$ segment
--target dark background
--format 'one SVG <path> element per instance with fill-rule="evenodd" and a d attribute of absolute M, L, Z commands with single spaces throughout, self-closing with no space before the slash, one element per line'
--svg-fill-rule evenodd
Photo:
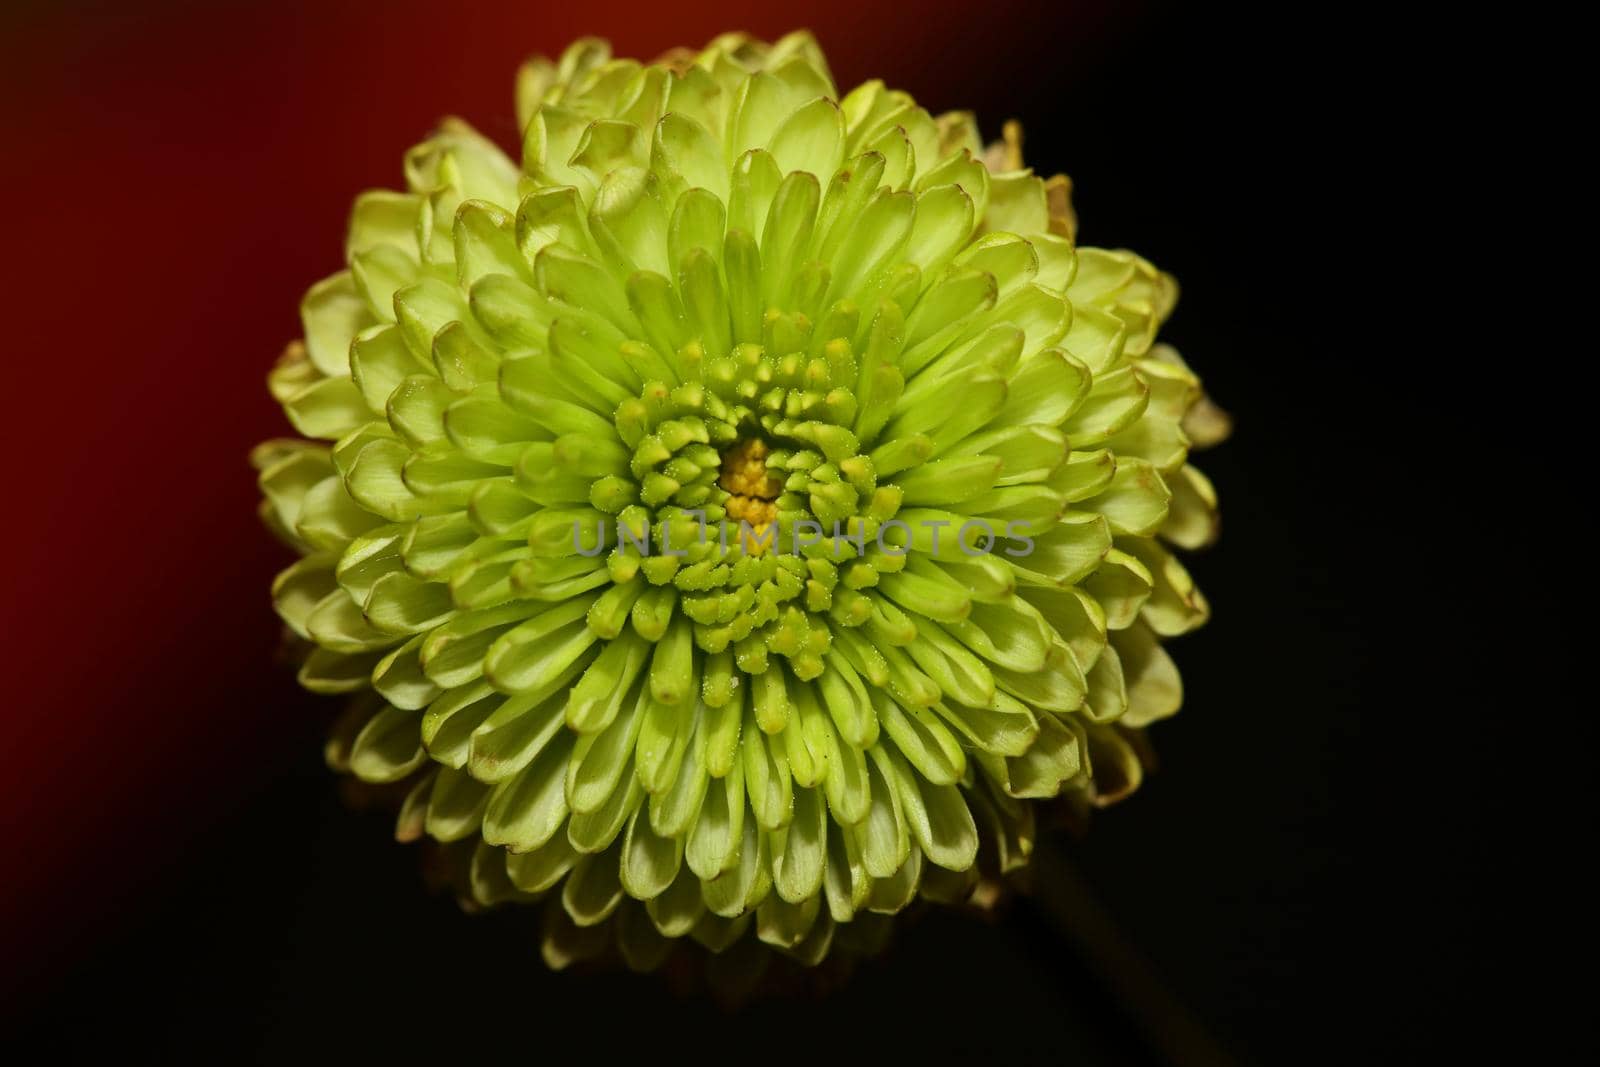
<path fill-rule="evenodd" d="M 1188 1062 L 1205 1062 L 1210 1041 L 1244 1063 L 1404 1061 L 1468 1037 L 1457 1024 L 1486 995 L 1484 885 L 1494 835 L 1474 796 L 1490 765 L 1460 682 L 1464 651 L 1441 638 L 1452 580 L 1423 537 L 1421 517 L 1445 501 L 1436 449 L 1397 448 L 1397 441 L 1455 439 L 1412 313 L 1430 266 L 1414 253 L 1431 190 L 1416 174 L 1440 129 L 1440 102 L 1391 92 L 1392 25 L 1346 9 L 1282 19 L 1134 4 L 826 3 L 809 13 L 727 2 L 633 10 L 624 5 L 292 3 L 11 4 L 0 17 L 6 312 L 4 565 L 3 926 L 8 1038 L 229 1062 L 585 1056 L 680 1048 L 688 1058 L 880 1055 L 1144 1065 L 1173 1058 L 1150 1013 L 1178 1019 Z M 1189 696 L 1183 714 L 1153 731 L 1163 764 L 1131 801 L 1099 816 L 1085 841 L 1058 843 L 1121 933 L 1120 969 L 1159 987 L 1130 997 L 1043 904 L 1020 902 L 995 925 L 931 916 L 829 999 L 780 998 L 733 1016 L 649 978 L 545 974 L 532 932 L 510 916 L 469 919 L 422 889 L 413 852 L 392 844 L 384 818 L 347 812 L 319 755 L 329 710 L 272 663 L 277 630 L 265 590 L 287 557 L 256 525 L 248 447 L 287 430 L 262 385 L 308 283 L 337 269 L 348 202 L 363 188 L 400 184 L 400 154 L 448 112 L 512 143 L 512 75 L 519 59 L 594 32 L 643 57 L 737 26 L 771 37 L 802 23 L 817 31 L 842 86 L 880 75 L 932 108 L 975 107 L 986 130 L 1022 118 L 1034 167 L 1073 175 L 1084 243 L 1133 247 L 1181 279 L 1184 297 L 1166 332 L 1238 421 L 1234 439 L 1200 461 L 1223 497 L 1224 538 L 1191 566 L 1214 605 L 1214 622 L 1174 646 Z"/>

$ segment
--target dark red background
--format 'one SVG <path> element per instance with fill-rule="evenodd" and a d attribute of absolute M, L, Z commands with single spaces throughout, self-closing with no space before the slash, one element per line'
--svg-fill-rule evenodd
<path fill-rule="evenodd" d="M 803 11 L 766 4 L 189 3 L 21 3 L 0 14 L 0 127 L 4 132 L 4 480 L 0 589 L 4 612 L 0 956 L 21 1000 L 57 1012 L 189 969 L 184 989 L 204 997 L 219 966 L 249 999 L 253 973 L 269 973 L 283 1005 L 271 1021 L 229 1034 L 241 1059 L 305 1045 L 309 1007 L 287 990 L 328 988 L 331 960 L 383 994 L 384 967 L 318 939 L 347 920 L 371 951 L 366 911 L 453 938 L 470 926 L 451 914 L 407 910 L 415 885 L 381 828 L 340 811 L 316 758 L 325 709 L 271 662 L 278 635 L 266 588 L 287 557 L 257 526 L 249 447 L 286 429 L 262 378 L 297 326 L 304 287 L 339 267 L 346 209 L 362 188 L 399 185 L 401 153 L 450 112 L 510 145 L 515 65 L 588 32 L 611 37 L 619 53 L 647 56 L 739 26 L 769 37 L 804 23 L 817 31 L 842 85 L 879 75 L 935 109 L 973 107 L 988 127 L 1021 116 L 1040 167 L 1074 174 L 1088 243 L 1134 246 L 1180 276 L 1185 296 L 1170 333 L 1239 419 L 1240 435 L 1205 463 L 1224 495 L 1225 539 L 1197 568 L 1218 619 L 1178 648 L 1191 696 L 1185 714 L 1156 732 L 1167 762 L 1138 798 L 1102 819 L 1079 853 L 1087 873 L 1139 949 L 1230 1050 L 1302 1063 L 1423 1032 L 1450 1015 L 1464 949 L 1457 933 L 1478 839 L 1438 818 L 1458 795 L 1415 779 L 1397 731 L 1423 729 L 1383 672 L 1383 639 L 1407 621 L 1376 611 L 1365 593 L 1393 570 L 1388 548 L 1361 540 L 1343 505 L 1371 498 L 1384 421 L 1367 378 L 1338 373 L 1381 330 L 1347 316 L 1382 225 L 1374 203 L 1414 197 L 1395 134 L 1370 117 L 1371 61 L 1344 46 L 1371 26 L 1342 12 L 1276 20 L 1110 3 L 827 2 Z M 1104 1016 L 1070 955 L 1025 915 L 995 932 L 1035 995 Z M 996 998 L 970 934 L 955 933 L 920 979 Z M 1091 1062 L 1145 1062 L 1136 1033 L 1113 1027 Z M 1435 759 L 1467 778 L 1474 772 L 1457 736 L 1426 738 Z M 1326 1028 L 1331 1013 L 1362 1021 Z"/>
<path fill-rule="evenodd" d="M 390 4 L 153 4 L 134 14 L 107 6 L 34 4 L 9 13 L 4 50 L 8 228 L 8 501 L 2 556 L 12 688 L 2 776 L 21 803 L 0 808 L 24 877 L 5 880 L 6 916 L 38 934 L 38 896 L 86 889 L 80 863 L 139 845 L 124 863 L 151 864 L 242 782 L 237 765 L 282 742 L 274 727 L 304 711 L 280 680 L 262 669 L 277 632 L 264 589 L 285 558 L 258 530 L 247 451 L 257 440 L 289 432 L 261 384 L 272 359 L 298 333 L 297 302 L 308 283 L 338 269 L 348 203 L 363 188 L 401 185 L 400 155 L 445 114 L 460 114 L 511 148 L 517 140 L 510 96 L 516 64 L 535 51 L 553 55 L 581 33 L 604 33 L 622 55 L 649 55 L 738 26 L 771 38 L 793 27 L 797 16 L 750 3 L 613 5 L 506 3 L 461 8 L 405 1 Z M 935 107 L 984 102 L 1003 71 L 968 47 L 1020 57 L 997 4 L 978 25 L 956 16 L 970 8 L 936 2 L 913 18 L 886 5 L 828 2 L 811 14 L 843 82 L 879 75 L 924 94 Z M 1089 4 L 1051 61 L 1068 61 L 1132 16 Z"/>

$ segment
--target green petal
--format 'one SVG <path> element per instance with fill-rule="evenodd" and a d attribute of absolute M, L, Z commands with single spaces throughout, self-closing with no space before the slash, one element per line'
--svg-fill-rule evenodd
<path fill-rule="evenodd" d="M 624 894 L 619 875 L 620 844 L 605 852 L 582 857 L 573 868 L 563 887 L 562 898 L 563 908 L 574 923 L 580 926 L 595 926 L 611 916 L 623 900 Z"/>
<path fill-rule="evenodd" d="M 559 693 L 552 697 L 542 697 L 536 693 L 506 700 L 472 730 L 468 746 L 467 768 L 474 777 L 483 782 L 498 783 L 516 774 L 544 752 L 557 737 L 563 737 L 561 712 L 562 698 Z"/>
<path fill-rule="evenodd" d="M 765 830 L 776 830 L 787 824 L 793 815 L 792 781 L 782 737 L 768 737 L 756 724 L 753 711 L 746 711 L 741 747 L 743 756 L 744 787 L 757 823 Z"/>
<path fill-rule="evenodd" d="M 740 846 L 743 839 L 746 806 L 743 785 L 743 763 L 737 761 L 729 773 L 710 785 L 687 841 L 686 858 L 689 866 L 698 877 L 708 882 L 729 870 L 740 859 Z"/>
<path fill-rule="evenodd" d="M 442 694 L 440 688 L 423 673 L 420 658 L 423 637 L 419 635 L 382 658 L 370 672 L 371 683 L 375 689 L 396 707 L 414 710 L 423 709 Z"/>
<path fill-rule="evenodd" d="M 529 265 L 518 250 L 515 233 L 515 216 L 503 208 L 485 201 L 472 200 L 463 203 L 456 213 L 452 232 L 458 284 L 469 290 L 475 282 L 487 275 L 496 274 L 525 277 L 530 274 Z"/>
<path fill-rule="evenodd" d="M 1044 233 L 1049 227 L 1049 215 L 1043 181 L 1027 171 L 995 175 L 991 178 L 989 201 L 984 223 L 990 230 L 1024 234 Z"/>
<path fill-rule="evenodd" d="M 572 847 L 565 834 L 557 833 L 548 842 L 524 853 L 513 852 L 506 857 L 507 873 L 515 885 L 524 892 L 540 893 L 552 888 L 566 876 L 583 856 Z"/>
<path fill-rule="evenodd" d="M 417 281 L 422 274 L 414 254 L 390 244 L 381 244 L 352 256 L 351 273 L 357 290 L 375 320 L 386 323 L 395 322 L 394 297 L 396 291 Z"/>
<path fill-rule="evenodd" d="M 1053 716 L 1040 716 L 1040 736 L 1024 755 L 1004 760 L 1004 784 L 1007 795 L 1020 798 L 1048 798 L 1058 795 L 1063 785 L 1076 777 L 1085 766 L 1081 735 Z"/>
<path fill-rule="evenodd" d="M 305 557 L 278 574 L 272 586 L 272 596 L 274 607 L 281 619 L 299 636 L 309 638 L 308 621 L 325 599 L 340 591 L 334 577 L 332 556 L 324 555 Z"/>
<path fill-rule="evenodd" d="M 905 758 L 925 778 L 936 784 L 947 785 L 959 781 L 965 771 L 966 759 L 957 739 L 936 715 L 921 708 L 904 708 L 891 701 L 884 701 L 879 708 L 879 716 L 884 730 L 893 744 L 886 747 L 894 759 Z"/>
<path fill-rule="evenodd" d="M 720 878 L 701 881 L 701 893 L 707 908 L 714 915 L 726 918 L 739 916 L 769 891 L 771 882 L 766 837 L 756 826 L 753 820 L 744 819 L 734 854 L 734 865 Z"/>
<path fill-rule="evenodd" d="M 997 691 L 986 707 L 976 708 L 952 703 L 935 705 L 934 709 L 944 720 L 983 753 L 999 755 L 1022 755 L 1036 739 L 1039 731 L 1038 720 L 1027 704 L 1002 691 Z"/>
<path fill-rule="evenodd" d="M 568 815 L 564 784 L 566 766 L 571 745 L 562 737 L 546 747 L 522 771 L 501 781 L 494 789 L 484 813 L 482 834 L 488 843 L 506 846 L 514 855 L 509 869 L 514 882 L 526 891 L 536 892 L 546 888 L 534 874 L 535 862 L 514 854 L 536 852 L 544 853 L 544 863 L 571 863 L 575 853 L 560 830 Z"/>
<path fill-rule="evenodd" d="M 350 771 L 360 779 L 370 782 L 395 782 L 407 776 L 424 762 L 426 757 L 418 731 L 420 713 L 386 705 L 358 734 L 350 755 Z"/>
<path fill-rule="evenodd" d="M 580 735 L 567 772 L 567 793 L 569 802 L 575 812 L 588 813 L 599 810 L 616 791 L 625 769 L 631 770 L 632 756 L 649 699 L 647 693 L 640 692 L 636 698 L 625 702 L 625 709 L 612 723 L 599 733 Z"/>
<path fill-rule="evenodd" d="M 705 189 L 724 202 L 728 194 L 729 172 L 723 162 L 722 149 L 705 126 L 691 116 L 682 112 L 671 111 L 664 115 L 654 128 L 651 149 L 651 166 L 664 180 L 681 182 L 684 187 Z"/>
<path fill-rule="evenodd" d="M 465 773 L 447 767 L 440 770 L 430 791 L 426 821 L 426 832 L 437 840 L 447 842 L 460 840 L 477 831 L 490 793 L 489 787 L 477 782 Z"/>
<path fill-rule="evenodd" d="M 1146 461 L 1119 457 L 1114 476 L 1104 492 L 1084 502 L 1083 507 L 1105 516 L 1113 533 L 1118 535 L 1151 536 L 1163 524 L 1167 517 L 1171 494 L 1159 472 Z"/>
<path fill-rule="evenodd" d="M 1175 664 L 1149 628 L 1141 623 L 1116 633 L 1111 641 L 1118 654 L 1125 679 L 1127 695 L 1127 710 L 1121 721 L 1129 726 L 1139 728 L 1175 714 L 1181 706 L 1183 698 L 1182 680 Z"/>
<path fill-rule="evenodd" d="M 387 633 L 406 635 L 432 629 L 448 620 L 456 611 L 447 587 L 440 584 L 422 581 L 400 572 L 386 574 L 374 584 L 365 602 L 363 612 L 374 627 Z"/>
<path fill-rule="evenodd" d="M 1166 481 L 1173 494 L 1167 517 L 1159 532 L 1162 538 L 1181 548 L 1195 550 L 1208 546 L 1216 539 L 1219 529 L 1216 492 L 1209 479 L 1195 467 L 1186 464 L 1177 474 Z"/>
<path fill-rule="evenodd" d="M 350 219 L 346 244 L 347 258 L 380 245 L 391 245 L 402 250 L 415 249 L 422 198 L 414 194 L 393 192 L 386 190 L 373 190 L 361 194 L 355 200 Z"/>
<path fill-rule="evenodd" d="M 687 867 L 681 867 L 671 885 L 665 890 L 646 901 L 646 911 L 658 930 L 664 937 L 677 938 L 688 935 L 706 912 L 698 877 Z"/>
<path fill-rule="evenodd" d="M 1118 631 L 1131 625 L 1154 588 L 1155 580 L 1151 571 L 1139 558 L 1116 547 L 1107 553 L 1100 567 L 1082 585 L 1104 610 L 1107 628 Z M 1125 543 L 1122 548 L 1151 544 L 1134 539 Z"/>
<path fill-rule="evenodd" d="M 397 643 L 397 638 L 372 626 L 363 616 L 359 607 L 343 589 L 336 589 L 320 601 L 305 620 L 305 627 L 310 638 L 322 646 L 337 651 L 355 653 L 385 648 Z"/>
<path fill-rule="evenodd" d="M 343 271 L 315 285 L 307 292 L 300 309 L 307 353 L 313 365 L 324 375 L 336 378 L 348 373 L 350 345 L 358 333 L 376 323 L 362 298 L 357 292 L 352 275 L 347 271 Z"/>
<path fill-rule="evenodd" d="M 1124 548 L 1144 564 L 1152 578 L 1152 592 L 1141 608 L 1141 617 L 1158 635 L 1174 636 L 1194 630 L 1210 618 L 1209 604 L 1194 583 L 1188 572 L 1175 556 L 1150 540 L 1128 539 Z"/>
<path fill-rule="evenodd" d="M 358 387 L 349 378 L 325 378 L 306 386 L 284 402 L 285 413 L 296 430 L 305 436 L 332 440 L 341 437 L 369 420 L 371 416 Z"/>
<path fill-rule="evenodd" d="M 681 840 L 656 834 L 643 810 L 639 808 L 630 818 L 624 838 L 621 858 L 620 881 L 627 894 L 639 900 L 650 900 L 665 891 L 677 876 L 683 857 L 684 846 Z"/>

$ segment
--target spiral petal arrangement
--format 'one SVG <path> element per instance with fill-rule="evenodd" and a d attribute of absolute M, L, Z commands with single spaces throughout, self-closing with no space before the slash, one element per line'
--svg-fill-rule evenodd
<path fill-rule="evenodd" d="M 747 935 L 809 964 L 918 897 L 963 901 L 981 879 L 1027 863 L 1037 802 L 1063 796 L 1104 804 L 1139 784 L 1139 730 L 1179 709 L 1181 680 L 1161 641 L 1204 623 L 1209 609 L 1171 548 L 1198 549 L 1216 534 L 1215 492 L 1187 455 L 1227 431 L 1190 369 L 1154 336 L 1177 298 L 1174 282 L 1134 254 L 1078 247 L 1065 177 L 1043 180 L 1022 165 L 1018 132 L 985 150 L 969 115 L 930 116 L 907 95 L 871 81 L 841 96 L 813 39 L 797 33 L 770 45 L 733 34 L 649 64 L 617 59 L 597 40 L 525 66 L 518 80 L 522 165 L 456 120 L 405 156 L 406 192 L 367 192 L 354 205 L 344 270 L 311 288 L 302 306 L 304 333 L 269 376 L 299 440 L 270 441 L 256 450 L 266 523 L 302 555 L 273 585 L 277 612 L 308 650 L 299 679 L 313 691 L 356 694 L 331 759 L 365 782 L 409 782 L 399 836 L 463 843 L 479 903 L 553 898 L 545 957 L 558 966 L 613 934 L 630 963 L 648 967 L 684 936 L 719 952 Z"/>

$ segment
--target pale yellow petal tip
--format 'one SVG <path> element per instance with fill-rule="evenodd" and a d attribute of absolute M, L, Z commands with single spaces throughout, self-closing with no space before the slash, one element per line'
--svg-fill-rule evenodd
<path fill-rule="evenodd" d="M 514 97 L 518 128 L 524 131 L 549 91 L 556 83 L 559 76 L 557 67 L 551 60 L 541 55 L 530 58 L 519 67 L 516 76 Z"/>
<path fill-rule="evenodd" d="M 297 340 L 288 344 L 267 376 L 268 389 L 276 401 L 282 404 L 322 377 L 322 372 L 309 360 L 306 345 L 301 341 Z"/>
<path fill-rule="evenodd" d="M 964 148 L 975 158 L 984 155 L 984 149 L 975 114 L 970 111 L 953 111 L 938 115 L 935 121 L 939 136 L 939 148 L 942 155 L 949 155 Z"/>
<path fill-rule="evenodd" d="M 570 83 L 583 73 L 600 66 L 612 58 L 612 50 L 609 40 L 597 37 L 584 37 L 576 40 L 563 52 L 558 64 L 558 78 L 565 83 Z"/>
<path fill-rule="evenodd" d="M 1006 121 L 1002 128 L 1002 139 L 991 143 L 984 152 L 983 159 L 986 167 L 993 173 L 1004 173 L 1023 169 L 1024 165 L 1022 149 L 1023 143 L 1023 128 L 1019 120 L 1011 119 Z"/>
<path fill-rule="evenodd" d="M 1088 729 L 1090 756 L 1092 802 L 1097 807 L 1107 807 L 1131 796 L 1141 786 L 1146 768 L 1154 765 L 1154 754 L 1140 731 L 1107 726 Z"/>
<path fill-rule="evenodd" d="M 1182 428 L 1195 449 L 1205 449 L 1221 443 L 1231 435 L 1233 428 L 1233 420 L 1230 414 L 1203 393 L 1183 417 Z"/>
<path fill-rule="evenodd" d="M 653 65 L 665 67 L 676 75 L 681 76 L 687 73 L 696 63 L 698 55 L 693 49 L 682 46 L 677 46 L 662 53 L 650 62 Z"/>
<path fill-rule="evenodd" d="M 1045 181 L 1045 188 L 1049 220 L 1049 232 L 1075 243 L 1077 234 L 1077 219 L 1071 198 L 1073 185 L 1070 178 L 1065 174 L 1057 174 Z"/>
<path fill-rule="evenodd" d="M 262 442 L 251 449 L 249 453 L 249 462 L 252 468 L 260 472 L 264 472 L 292 455 L 312 450 L 319 450 L 317 446 L 297 438 L 274 438 Z"/>

